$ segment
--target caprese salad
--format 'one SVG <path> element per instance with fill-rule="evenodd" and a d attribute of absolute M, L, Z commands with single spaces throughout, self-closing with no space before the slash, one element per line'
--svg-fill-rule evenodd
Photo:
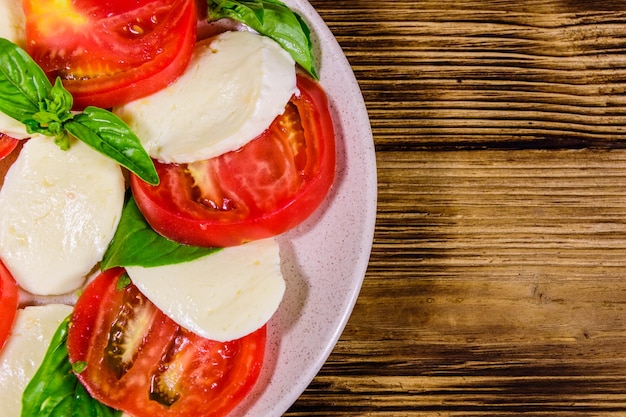
<path fill-rule="evenodd" d="M 3 417 L 50 416 L 225 417 L 249 394 L 263 368 L 267 323 L 276 311 L 285 291 L 277 236 L 297 226 L 321 206 L 335 177 L 335 137 L 326 95 L 317 80 L 309 29 L 302 17 L 278 0 L 0 0 L 0 289 L 0 413 Z"/>

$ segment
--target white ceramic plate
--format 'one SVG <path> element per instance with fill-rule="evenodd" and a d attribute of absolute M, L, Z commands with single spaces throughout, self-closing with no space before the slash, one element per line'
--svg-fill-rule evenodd
<path fill-rule="evenodd" d="M 329 98 L 337 137 L 337 170 L 336 181 L 322 208 L 302 225 L 280 238 L 282 269 L 287 282 L 287 289 L 280 307 L 268 325 L 268 344 L 263 371 L 250 396 L 232 413 L 232 417 L 279 417 L 292 405 L 313 379 L 332 351 L 348 320 L 360 290 L 369 259 L 373 237 L 376 209 L 377 185 L 374 146 L 368 117 L 361 92 L 350 66 L 334 36 L 307 0 L 286 0 L 287 4 L 305 18 L 311 30 L 321 82 Z"/>
<path fill-rule="evenodd" d="M 233 413 L 233 417 L 279 417 L 292 405 L 313 379 L 332 351 L 348 320 L 360 290 L 370 256 L 374 230 L 377 196 L 376 166 L 373 140 L 368 117 L 361 92 L 350 66 L 334 36 L 311 5 L 304 0 L 292 0 L 285 3 L 303 16 L 311 28 L 321 82 L 329 98 L 337 136 L 337 178 L 330 195 L 321 209 L 303 225 L 280 238 L 283 273 L 287 281 L 286 294 L 279 309 L 268 325 L 268 347 L 263 372 L 251 395 Z"/>

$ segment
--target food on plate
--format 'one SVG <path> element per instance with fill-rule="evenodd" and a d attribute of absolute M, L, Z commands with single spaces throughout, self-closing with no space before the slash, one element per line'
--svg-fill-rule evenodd
<path fill-rule="evenodd" d="M 126 268 L 131 281 L 153 303 L 178 324 L 195 333 L 208 339 L 226 342 L 241 338 L 263 326 L 275 312 L 283 296 L 285 284 L 280 268 L 279 245 L 272 237 L 228 248 L 192 261 L 181 263 L 148 268 L 135 266 Z"/>
<path fill-rule="evenodd" d="M 92 395 L 101 402 L 135 416 L 223 416 L 233 408 L 249 391 L 259 375 L 265 350 L 266 331 L 265 326 L 239 339 L 228 342 L 218 342 L 203 338 L 179 326 L 155 306 L 130 281 L 124 281 L 124 270 L 116 267 L 99 275 L 85 290 L 76 304 L 68 334 L 67 346 L 71 363 L 86 364 L 77 376 Z"/>
<path fill-rule="evenodd" d="M 0 133 L 0 160 L 4 159 L 7 156 L 18 146 L 19 140 L 15 138 L 5 134 Z"/>
<path fill-rule="evenodd" d="M 156 231 L 173 240 L 197 246 L 232 246 L 251 240 L 265 238 L 282 233 L 300 224 L 318 208 L 326 196 L 334 180 L 335 170 L 335 141 L 333 127 L 326 97 L 319 84 L 300 74 L 297 83 L 299 94 L 293 97 L 283 113 L 258 137 L 240 149 L 210 159 L 197 161 L 187 164 L 166 164 L 156 161 L 155 165 L 161 181 L 158 186 L 151 186 L 131 175 L 131 185 L 137 204 L 148 221 Z"/>
<path fill-rule="evenodd" d="M 241 22 L 244 26 L 272 39 L 281 45 L 304 70 L 314 78 L 318 79 L 313 52 L 313 47 L 308 26 L 300 15 L 291 10 L 288 6 L 278 0 L 207 0 L 208 5 L 207 16 L 209 21 L 218 21 L 222 19 L 231 19 L 237 22 Z"/>
<path fill-rule="evenodd" d="M 121 411 L 110 408 L 94 399 L 80 382 L 75 374 L 81 371 L 81 363 L 71 364 L 68 358 L 67 340 L 68 336 L 68 329 L 71 315 L 68 315 L 59 325 L 52 338 L 39 367 L 24 390 L 21 400 L 21 410 L 20 417 L 61 416 L 73 416 L 116 417 L 120 416 Z M 70 306 L 60 305 L 66 308 Z"/>
<path fill-rule="evenodd" d="M 11 274 L 2 262 L 0 260 L 0 316 L 3 320 L 0 320 L 0 352 L 8 337 L 15 318 L 19 302 L 19 298 L 18 285 Z"/>
<path fill-rule="evenodd" d="M 152 229 L 139 210 L 131 194 L 128 199 L 122 212 L 122 216 L 112 240 L 100 264 L 100 269 L 104 271 L 117 266 L 130 267 L 134 266 L 147 267 L 154 267 L 188 262 L 224 249 L 219 247 L 199 247 L 187 245 L 165 238 Z"/>
<path fill-rule="evenodd" d="M 74 97 L 74 107 L 80 109 L 90 105 L 106 108 L 155 92 L 166 86 L 182 73 L 188 62 L 196 39 L 197 17 L 195 0 L 142 0 L 138 1 L 64 0 L 55 1 L 43 0 L 23 0 L 26 22 L 25 26 L 27 51 L 51 79 L 61 78 L 64 85 Z"/>
<path fill-rule="evenodd" d="M 24 124 L 28 135 L 41 135 L 53 138 L 55 143 L 63 150 L 70 148 L 71 136 L 85 143 L 95 150 L 109 157 L 152 184 L 159 183 L 152 161 L 136 136 L 128 126 L 110 111 L 93 106 L 86 107 L 82 112 L 72 111 L 73 97 L 64 87 L 60 78 L 56 79 L 53 86 L 41 68 L 25 51 L 12 42 L 4 38 L 0 38 L 0 52 L 2 68 L 0 75 L 0 111 L 11 118 Z"/>
<path fill-rule="evenodd" d="M 0 355 L 8 354 L 20 340 L 22 317 L 34 311 L 45 316 L 48 307 L 57 332 L 43 331 L 50 347 L 31 361 L 40 367 L 26 376 L 14 395 L 23 399 L 2 417 L 51 417 L 57 413 L 85 413 L 101 417 L 226 416 L 249 394 L 263 367 L 268 322 L 279 306 L 285 290 L 277 235 L 298 226 L 323 203 L 335 177 L 335 140 L 329 104 L 317 79 L 308 27 L 300 17 L 278 0 L 207 0 L 205 6 L 195 0 L 69 1 L 22 0 L 24 15 L 17 16 L 14 2 L 0 0 L 0 11 L 11 12 L 10 31 L 0 35 L 0 114 L 0 146 L 7 140 L 0 169 L 0 207 L 5 215 L 0 223 L 0 311 L 6 319 L 0 327 Z M 0 369 L 0 380 L 22 364 L 10 354 L 7 367 Z"/>
<path fill-rule="evenodd" d="M 36 372 L 40 363 L 43 359 L 51 339 L 60 323 L 73 311 L 71 306 L 60 304 L 50 304 L 43 306 L 29 306 L 19 310 L 11 337 L 6 345 L 0 352 L 0 415 L 7 417 L 20 416 L 22 392 Z"/>
<path fill-rule="evenodd" d="M 236 32 L 228 31 L 211 38 L 197 43 L 190 63 L 184 73 L 169 86 L 154 94 L 113 109 L 116 114 L 130 126 L 152 158 L 168 163 L 187 163 L 214 157 L 240 148 L 262 133 L 276 117 L 284 112 L 285 106 L 296 92 L 296 79 L 295 64 L 290 55 L 271 39 L 246 31 Z"/>
<path fill-rule="evenodd" d="M 81 288 L 87 275 L 102 258 L 115 231 L 121 215 L 125 193 L 124 177 L 118 164 L 98 153 L 78 140 L 66 151 L 61 150 L 53 141 L 42 136 L 26 141 L 17 159 L 6 174 L 0 193 L 0 211 L 4 214 L 0 218 L 0 257 L 22 289 L 37 295 L 55 295 L 62 294 Z"/>
<path fill-rule="evenodd" d="M 8 39 L 18 44 L 23 47 L 25 43 L 25 18 L 22 6 L 19 1 L 11 0 L 0 0 L 0 37 Z"/>
<path fill-rule="evenodd" d="M 0 38 L 4 38 L 23 47 L 25 43 L 25 17 L 20 2 L 13 0 L 0 0 Z M 18 143 L 17 139 L 23 139 L 30 136 L 26 131 L 24 124 L 0 112 L 0 143 L 0 159 L 2 159 L 15 149 Z"/>

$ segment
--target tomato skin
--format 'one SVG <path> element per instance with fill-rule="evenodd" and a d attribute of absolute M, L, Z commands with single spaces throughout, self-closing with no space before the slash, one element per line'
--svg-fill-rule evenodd
<path fill-rule="evenodd" d="M 0 160 L 4 159 L 8 155 L 16 148 L 19 143 L 19 140 L 7 135 L 0 133 Z"/>
<path fill-rule="evenodd" d="M 89 105 L 108 108 L 148 95 L 165 87 L 184 71 L 190 59 L 196 39 L 197 15 L 195 0 L 138 0 L 133 2 L 114 0 L 103 2 L 92 0 L 61 0 L 53 2 L 46 0 L 25 0 L 23 4 L 26 18 L 27 51 L 50 77 L 51 81 L 60 76 L 64 85 L 73 94 L 75 110 L 81 109 Z"/>
<path fill-rule="evenodd" d="M 92 396 L 103 403 L 137 417 L 223 417 L 239 404 L 252 388 L 259 376 L 265 351 L 266 331 L 264 327 L 241 339 L 225 343 L 208 340 L 187 331 L 176 324 L 152 304 L 132 284 L 118 289 L 118 279 L 126 273 L 121 267 L 104 272 L 88 285 L 76 304 L 68 332 L 67 347 L 71 363 L 85 362 L 88 366 L 76 375 Z M 130 358 L 129 365 L 120 366 L 121 358 Z M 111 343 L 112 338 L 121 336 L 122 343 Z"/>
<path fill-rule="evenodd" d="M 3 347 L 10 333 L 17 311 L 19 300 L 19 289 L 18 285 L 4 263 L 0 261 L 0 344 L 0 349 Z"/>
<path fill-rule="evenodd" d="M 308 77 L 298 74 L 299 97 L 293 97 L 285 113 L 277 118 L 264 133 L 240 149 L 209 160 L 183 165 L 154 162 L 161 181 L 159 186 L 152 186 L 131 175 L 131 187 L 138 206 L 153 229 L 167 238 L 185 244 L 200 246 L 235 246 L 249 241 L 278 235 L 298 225 L 311 215 L 324 200 L 334 181 L 336 160 L 334 130 L 326 96 L 321 87 Z M 201 174 L 189 175 L 192 170 L 200 171 Z"/>

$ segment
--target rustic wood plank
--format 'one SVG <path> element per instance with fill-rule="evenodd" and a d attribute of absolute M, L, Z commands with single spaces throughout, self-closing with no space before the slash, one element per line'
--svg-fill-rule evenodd
<path fill-rule="evenodd" d="M 329 361 L 310 387 L 287 415 L 334 416 L 500 415 L 523 412 L 598 415 L 626 410 L 626 373 L 625 344 L 626 270 L 626 152 L 588 150 L 448 151 L 444 152 L 383 152 L 378 158 L 380 188 L 377 232 L 370 267 L 360 298 L 350 322 Z"/>
<path fill-rule="evenodd" d="M 378 150 L 395 149 L 447 149 L 455 147 L 481 148 L 486 147 L 520 148 L 625 147 L 624 124 L 626 120 L 626 68 L 623 64 L 626 47 L 626 8 L 622 2 L 596 2 L 586 5 L 581 2 L 552 1 L 446 2 L 374 2 L 361 0 L 348 2 L 313 2 L 336 35 L 355 71 L 368 105 Z"/>

